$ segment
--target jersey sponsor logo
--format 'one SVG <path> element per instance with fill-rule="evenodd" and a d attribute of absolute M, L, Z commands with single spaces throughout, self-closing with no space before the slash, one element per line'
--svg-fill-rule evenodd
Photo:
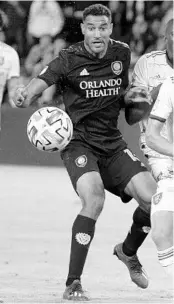
<path fill-rule="evenodd" d="M 122 82 L 122 79 L 120 78 L 116 78 L 118 79 L 112 79 L 96 81 L 81 81 L 80 83 L 80 87 L 81 89 L 86 91 L 86 98 L 92 98 L 96 97 L 105 96 L 117 95 L 119 94 L 120 86 Z"/>
<path fill-rule="evenodd" d="M 162 192 L 155 194 L 152 198 L 152 203 L 155 205 L 159 204 L 160 200 L 161 201 L 163 194 Z"/>
<path fill-rule="evenodd" d="M 84 69 L 80 72 L 80 76 L 88 76 L 89 74 L 89 72 L 85 69 Z"/>
<path fill-rule="evenodd" d="M 117 75 L 120 75 L 123 69 L 122 62 L 120 61 L 116 61 L 111 63 L 111 68 L 113 72 Z"/>
<path fill-rule="evenodd" d="M 40 73 L 39 75 L 41 75 L 45 73 L 47 71 L 48 67 L 47 65 Z"/>
<path fill-rule="evenodd" d="M 80 232 L 76 234 L 75 237 L 76 241 L 80 244 L 86 246 L 84 245 L 88 245 L 91 239 L 91 236 L 85 233 L 80 233 Z"/>
<path fill-rule="evenodd" d="M 4 63 L 4 57 L 0 57 L 0 65 L 3 65 Z"/>
<path fill-rule="evenodd" d="M 86 155 L 82 155 L 80 156 L 75 160 L 76 166 L 81 167 L 85 167 L 87 163 L 87 159 Z"/>

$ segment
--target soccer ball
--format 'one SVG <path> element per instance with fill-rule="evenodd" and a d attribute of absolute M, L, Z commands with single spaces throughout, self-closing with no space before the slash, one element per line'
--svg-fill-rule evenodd
<path fill-rule="evenodd" d="M 73 125 L 71 120 L 67 113 L 60 109 L 55 107 L 43 107 L 34 112 L 30 118 L 27 125 L 27 133 L 29 140 L 33 146 L 35 146 L 38 150 L 51 152 L 63 150 L 68 144 L 72 138 L 73 132 Z"/>

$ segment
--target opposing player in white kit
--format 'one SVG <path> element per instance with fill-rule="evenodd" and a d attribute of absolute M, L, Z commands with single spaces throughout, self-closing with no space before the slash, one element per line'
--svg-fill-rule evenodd
<path fill-rule="evenodd" d="M 146 130 L 146 139 L 147 145 L 158 153 L 152 165 L 154 175 L 158 185 L 157 192 L 152 198 L 151 217 L 151 222 L 153 229 L 153 238 L 156 244 L 158 251 L 158 257 L 161 264 L 168 273 L 174 276 L 174 250 L 173 235 L 174 197 L 174 126 L 173 122 L 174 118 L 174 75 L 165 80 L 161 87 L 156 101 L 149 118 Z"/>
<path fill-rule="evenodd" d="M 11 106 L 14 107 L 15 105 L 13 101 L 13 97 L 15 89 L 19 85 L 20 67 L 19 57 L 15 49 L 5 43 L 1 41 L 0 42 L 0 108 L 2 103 L 5 89 L 7 87 L 8 96 L 8 100 Z M 0 15 L 0 30 L 4 29 L 3 28 L 3 22 L 1 14 Z M 0 116 L 0 130 L 1 128 L 1 115 Z M 1 109 L 0 109 L 0 113 L 1 113 Z"/>
<path fill-rule="evenodd" d="M 137 87 L 143 87 L 149 91 L 153 99 L 152 107 L 158 95 L 159 90 L 161 85 L 168 76 L 173 75 L 174 71 L 173 66 L 173 18 L 167 23 L 164 38 L 165 38 L 166 48 L 164 51 L 154 51 L 150 53 L 143 55 L 137 62 L 133 71 L 132 86 Z M 147 145 L 146 140 L 146 130 L 148 119 L 146 119 L 140 122 L 140 129 L 141 133 L 140 138 L 140 145 L 141 149 L 146 157 L 151 168 L 152 173 L 158 183 L 163 174 L 168 179 L 172 178 L 172 171 L 168 168 L 171 168 L 171 158 L 165 156 L 159 153 Z M 163 223 L 159 220 L 157 225 L 152 220 L 152 238 L 156 245 L 158 251 L 161 251 L 165 250 L 162 256 L 161 253 L 158 254 L 161 262 L 163 259 L 164 264 L 167 263 L 167 257 L 166 253 L 173 256 L 173 251 L 170 240 L 172 235 L 162 237 L 161 229 L 164 233 L 163 228 L 164 228 Z M 165 107 L 166 98 L 160 101 Z M 166 90 L 166 95 L 168 94 Z"/>

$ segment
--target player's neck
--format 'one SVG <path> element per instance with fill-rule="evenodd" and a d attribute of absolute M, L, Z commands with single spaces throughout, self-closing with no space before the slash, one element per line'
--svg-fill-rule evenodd
<path fill-rule="evenodd" d="M 99 59 L 103 58 L 105 55 L 107 51 L 107 47 L 103 52 L 99 53 L 96 53 L 92 52 L 92 51 L 89 47 L 85 42 L 84 40 L 84 46 L 85 48 L 88 52 L 89 53 L 95 57 Z"/>
<path fill-rule="evenodd" d="M 166 55 L 168 64 L 173 68 L 173 56 L 169 56 L 171 55 L 166 51 Z"/>

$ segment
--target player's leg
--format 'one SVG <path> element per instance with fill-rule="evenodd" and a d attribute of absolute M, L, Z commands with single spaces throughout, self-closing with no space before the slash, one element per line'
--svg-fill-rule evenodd
<path fill-rule="evenodd" d="M 143 196 L 141 200 L 141 206 L 137 207 L 133 215 L 133 222 L 131 227 L 126 238 L 123 243 L 116 245 L 114 249 L 114 254 L 116 254 L 121 261 L 125 263 L 129 270 L 132 281 L 142 288 L 146 288 L 148 285 L 148 279 L 144 272 L 143 268 L 139 261 L 136 253 L 138 249 L 144 241 L 150 229 L 150 215 L 151 197 L 155 192 L 156 188 L 156 184 L 154 180 L 143 164 L 132 154 L 130 150 L 126 149 L 120 152 L 120 155 L 114 158 L 113 159 L 110 166 L 107 166 L 106 170 L 102 170 L 102 175 L 104 183 L 105 188 L 109 191 L 116 195 L 120 196 L 123 202 L 127 202 L 134 198 L 139 202 L 140 200 L 138 193 L 138 189 L 141 195 L 143 190 Z M 137 190 L 134 186 L 135 179 L 138 181 Z M 112 179 L 109 179 L 109 176 L 112 176 Z M 139 177 L 141 181 L 139 184 Z"/>
<path fill-rule="evenodd" d="M 90 244 L 94 236 L 96 222 L 102 210 L 104 202 L 105 196 L 103 183 L 100 176 L 96 157 L 87 149 L 83 147 L 71 144 L 69 148 L 64 152 L 63 159 L 68 172 L 74 187 L 82 201 L 82 208 L 80 212 L 77 216 L 73 224 L 72 231 L 71 249 L 70 256 L 69 271 L 66 283 L 66 289 L 64 293 L 64 299 L 75 300 L 87 300 L 88 298 L 83 291 L 81 285 L 81 277 L 85 263 Z"/>
<path fill-rule="evenodd" d="M 174 206 L 173 202 L 174 192 L 174 182 L 173 167 L 173 163 L 172 159 L 168 158 L 157 158 L 149 157 L 149 164 L 155 179 L 158 181 L 158 186 L 156 194 L 152 197 L 151 218 L 151 235 L 157 249 L 158 258 L 160 263 L 165 271 L 169 274 L 174 274 L 174 244 L 173 240 L 174 228 L 173 224 L 174 216 Z"/>

